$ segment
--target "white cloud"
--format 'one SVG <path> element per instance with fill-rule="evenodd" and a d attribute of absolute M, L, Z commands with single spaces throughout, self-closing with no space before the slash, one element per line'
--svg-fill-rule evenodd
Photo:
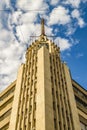
<path fill-rule="evenodd" d="M 18 0 L 17 3 L 17 7 L 24 10 L 34 10 L 32 11 L 36 10 L 34 11 L 41 10 L 46 10 L 48 7 L 48 5 L 42 0 L 37 1 L 39 0 L 32 1 L 26 0 Z"/>
<path fill-rule="evenodd" d="M 10 6 L 10 0 L 4 0 L 0 1 L 0 9 L 3 9 L 6 4 L 6 8 L 9 8 Z"/>
<path fill-rule="evenodd" d="M 79 58 L 84 56 L 84 54 L 82 53 L 78 53 L 76 56 L 76 58 Z"/>
<path fill-rule="evenodd" d="M 62 6 L 57 6 L 59 7 L 54 8 L 50 14 L 49 19 L 49 20 L 48 24 L 51 25 L 57 24 L 61 24 L 66 25 L 64 24 L 70 23 L 71 19 L 69 13 L 68 15 L 69 12 L 66 8 Z"/>
<path fill-rule="evenodd" d="M 67 52 L 66 54 L 69 58 L 71 55 L 71 53 Z"/>
<path fill-rule="evenodd" d="M 1 31 L 0 40 L 0 90 L 2 90 L 14 80 L 16 79 L 18 66 L 19 66 L 21 62 L 23 62 L 24 59 L 23 54 L 25 53 L 26 47 L 24 44 L 21 44 L 16 41 L 13 33 L 11 32 L 13 31 L 9 31 L 3 28 L 0 31 Z"/>
<path fill-rule="evenodd" d="M 2 24 L 0 22 L 0 31 L 2 28 Z"/>
<path fill-rule="evenodd" d="M 83 3 L 86 3 L 87 1 L 87 0 L 84 0 Z"/>
<path fill-rule="evenodd" d="M 37 17 L 37 13 L 32 12 L 28 12 L 24 14 L 20 17 L 20 20 L 21 22 L 26 24 L 30 23 L 34 23 L 32 22 L 36 21 Z"/>
<path fill-rule="evenodd" d="M 2 42 L 2 45 L 0 49 L 0 76 L 1 74 L 0 79 L 0 87 L 1 87 L 0 89 L 2 90 L 14 80 L 16 79 L 18 67 L 23 61 L 24 59 L 23 54 L 25 53 L 26 47 L 22 44 L 20 44 L 13 40 L 12 43 L 10 41 L 10 45 L 9 43 L 7 47 L 3 46 L 8 43 L 4 43 L 4 45 Z"/>
<path fill-rule="evenodd" d="M 59 3 L 60 0 L 51 0 L 50 3 L 51 5 L 55 5 Z"/>
<path fill-rule="evenodd" d="M 20 41 L 24 43 L 27 43 L 30 38 L 30 36 L 34 35 L 35 37 L 36 34 L 35 33 L 36 31 L 34 30 L 37 30 L 37 36 L 38 35 L 40 35 L 40 25 L 31 23 L 32 24 L 24 24 L 16 27 L 16 31 L 17 31 L 16 35 L 18 36 Z"/>
<path fill-rule="evenodd" d="M 81 28 L 85 26 L 85 23 L 83 19 L 81 18 L 78 19 L 78 24 Z"/>
<path fill-rule="evenodd" d="M 2 41 L 6 41 L 6 42 L 10 41 L 12 33 L 12 32 L 9 31 L 5 29 L 1 29 L 0 40 Z"/>
<path fill-rule="evenodd" d="M 85 23 L 83 19 L 81 18 L 79 10 L 75 9 L 74 9 L 71 14 L 72 17 L 77 19 L 78 24 L 81 28 L 85 26 Z"/>
<path fill-rule="evenodd" d="M 65 0 L 64 3 L 70 5 L 75 8 L 78 8 L 81 2 L 81 0 Z"/>
<path fill-rule="evenodd" d="M 12 82 L 16 79 L 17 71 L 14 71 L 16 72 L 9 75 L 4 75 L 0 76 L 0 92 L 4 90 L 7 86 L 11 84 L 11 82 Z"/>
<path fill-rule="evenodd" d="M 80 16 L 80 14 L 79 10 L 75 9 L 74 9 L 71 14 L 73 18 L 77 18 L 77 20 Z"/>
<path fill-rule="evenodd" d="M 72 45 L 71 44 L 68 39 L 63 38 L 59 37 L 55 39 L 55 43 L 59 46 L 61 51 L 63 51 L 71 48 Z"/>
<path fill-rule="evenodd" d="M 12 24 L 15 24 L 13 23 L 18 24 L 18 22 L 20 18 L 21 14 L 22 16 L 22 11 L 18 10 L 18 11 L 13 12 L 11 16 L 11 20 Z"/>
<path fill-rule="evenodd" d="M 74 28 L 70 23 L 67 27 L 67 31 L 65 33 L 67 36 L 72 35 L 76 30 L 75 26 Z"/>

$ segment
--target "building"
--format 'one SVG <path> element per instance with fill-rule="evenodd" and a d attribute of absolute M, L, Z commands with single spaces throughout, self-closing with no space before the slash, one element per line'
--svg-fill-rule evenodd
<path fill-rule="evenodd" d="M 56 46 L 53 42 L 49 40 L 45 34 L 44 25 L 44 21 L 42 18 L 41 25 L 41 34 L 38 40 L 34 40 L 36 41 L 27 49 L 26 56 L 26 63 L 21 65 L 18 71 L 17 80 L 15 81 L 2 92 L 1 91 L 0 98 L 1 102 L 0 103 L 0 116 L 1 114 L 0 122 L 0 126 L 1 130 L 87 130 L 87 91 L 81 87 L 78 83 L 74 81 L 71 77 L 69 69 L 67 65 L 61 61 L 60 54 L 60 48 Z"/>
<path fill-rule="evenodd" d="M 87 130 L 87 91 L 83 88 L 77 83 L 73 80 L 72 79 L 72 84 L 74 92 L 75 99 L 78 112 L 80 122 L 81 126 L 82 129 L 80 130 Z"/>

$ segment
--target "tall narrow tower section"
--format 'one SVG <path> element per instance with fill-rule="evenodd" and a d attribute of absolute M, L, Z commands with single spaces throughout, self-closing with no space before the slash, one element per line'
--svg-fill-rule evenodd
<path fill-rule="evenodd" d="M 74 97 L 73 86 L 72 88 L 71 78 L 70 74 L 69 69 L 66 64 L 61 61 L 60 56 L 60 49 L 53 42 L 49 40 L 45 34 L 44 21 L 42 18 L 41 25 L 41 34 L 38 40 L 36 40 L 31 44 L 27 50 L 26 55 L 26 63 L 21 65 L 18 72 L 18 76 L 16 85 L 14 98 L 12 110 L 10 123 L 9 126 L 9 130 L 81 130 L 79 120 L 76 104 Z"/>

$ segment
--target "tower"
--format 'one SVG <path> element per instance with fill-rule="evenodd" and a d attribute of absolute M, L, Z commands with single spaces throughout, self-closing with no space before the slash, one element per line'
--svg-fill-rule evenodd
<path fill-rule="evenodd" d="M 26 55 L 26 61 L 25 65 L 21 65 L 21 66 L 18 73 L 17 81 L 15 93 L 13 105 L 11 117 L 11 121 L 10 123 L 9 130 L 22 130 L 20 129 L 27 130 L 80 130 L 79 118 L 78 118 L 76 106 L 75 101 L 73 94 L 72 84 L 71 83 L 71 79 L 68 67 L 63 63 L 61 62 L 59 48 L 53 43 L 49 40 L 45 34 L 44 24 L 44 20 L 42 18 L 41 23 L 41 34 L 38 40 L 35 41 L 28 49 Z"/>
<path fill-rule="evenodd" d="M 26 63 L 21 65 L 18 71 L 18 74 L 15 88 L 13 104 L 12 105 L 12 109 L 10 117 L 9 130 L 81 130 L 79 119 L 79 115 L 78 115 L 74 93 L 72 85 L 72 81 L 69 69 L 66 64 L 61 61 L 60 54 L 60 49 L 53 42 L 49 40 L 45 34 L 44 19 L 42 19 L 41 22 L 41 34 L 38 40 L 36 40 L 31 44 L 27 50 L 26 55 Z"/>

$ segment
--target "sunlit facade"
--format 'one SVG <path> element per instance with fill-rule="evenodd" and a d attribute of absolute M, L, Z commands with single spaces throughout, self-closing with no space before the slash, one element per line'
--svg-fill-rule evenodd
<path fill-rule="evenodd" d="M 87 130 L 87 94 L 86 90 L 82 88 L 79 84 L 72 80 L 69 69 L 67 65 L 61 61 L 60 54 L 60 48 L 51 41 L 49 40 L 45 34 L 44 25 L 44 21 L 42 18 L 41 25 L 41 34 L 38 40 L 36 40 L 31 44 L 27 50 L 26 55 L 26 63 L 21 65 L 18 71 L 17 80 L 15 81 L 3 91 L 0 95 L 0 113 L 1 117 L 0 120 L 0 124 L 1 130 Z"/>

